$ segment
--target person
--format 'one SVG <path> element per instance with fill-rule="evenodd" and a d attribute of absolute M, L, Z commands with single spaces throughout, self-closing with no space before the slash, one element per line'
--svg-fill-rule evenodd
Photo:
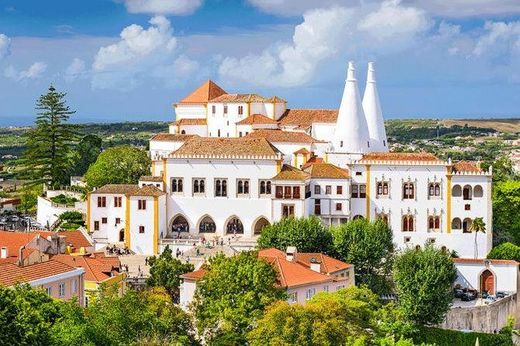
<path fill-rule="evenodd" d="M 148 257 L 145 257 L 145 266 L 148 266 Z"/>

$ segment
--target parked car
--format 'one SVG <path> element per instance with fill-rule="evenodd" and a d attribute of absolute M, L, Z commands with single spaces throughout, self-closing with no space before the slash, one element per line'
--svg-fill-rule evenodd
<path fill-rule="evenodd" d="M 507 293 L 502 291 L 498 291 L 497 293 L 496 291 L 496 297 L 499 298 L 503 298 L 507 296 L 509 294 Z"/>
<path fill-rule="evenodd" d="M 461 300 L 464 301 L 472 301 L 476 299 L 476 295 L 475 297 L 471 292 L 466 292 L 462 295 Z"/>
<path fill-rule="evenodd" d="M 464 294 L 464 290 L 459 288 L 455 288 L 457 289 L 454 289 L 454 297 L 457 298 L 462 298 L 462 297 Z"/>

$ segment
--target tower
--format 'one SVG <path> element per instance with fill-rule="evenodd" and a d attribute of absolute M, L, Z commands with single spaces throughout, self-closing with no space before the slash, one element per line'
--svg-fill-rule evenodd
<path fill-rule="evenodd" d="M 366 118 L 364 113 L 355 75 L 355 70 L 353 62 L 349 62 L 346 82 L 338 114 L 332 143 L 334 152 L 338 153 L 355 154 L 362 154 L 370 151 L 370 140 Z"/>
<path fill-rule="evenodd" d="M 382 112 L 376 85 L 375 71 L 373 62 L 368 62 L 368 68 L 366 86 L 362 104 L 368 128 L 370 139 L 370 151 L 375 152 L 388 152 L 388 145 Z"/>

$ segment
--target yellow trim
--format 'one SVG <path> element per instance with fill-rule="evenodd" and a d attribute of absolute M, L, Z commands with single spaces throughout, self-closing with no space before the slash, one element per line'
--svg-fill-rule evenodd
<path fill-rule="evenodd" d="M 447 167 L 447 175 L 446 173 L 447 181 L 447 199 L 446 203 L 447 215 L 447 233 L 451 233 L 451 218 L 452 188 L 452 182 L 451 167 Z"/>
<path fill-rule="evenodd" d="M 130 250 L 131 245 L 130 234 L 130 196 L 126 195 L 126 207 L 125 214 L 126 212 L 125 221 L 125 244 Z"/>
<path fill-rule="evenodd" d="M 164 190 L 166 191 L 167 172 L 166 158 L 163 158 L 163 178 Z"/>
<path fill-rule="evenodd" d="M 297 167 L 297 154 L 293 154 L 293 166 L 296 167 Z"/>
<path fill-rule="evenodd" d="M 275 107 L 276 103 L 274 101 L 273 103 L 273 109 L 272 118 L 274 121 L 276 117 L 275 114 L 276 109 Z"/>
<path fill-rule="evenodd" d="M 328 153 L 325 153 L 325 158 L 324 159 L 325 163 L 328 163 Z"/>
<path fill-rule="evenodd" d="M 88 192 L 86 197 L 87 201 L 87 208 L 86 223 L 87 229 L 90 233 L 91 231 L 90 227 L 91 209 L 91 204 L 90 206 L 91 200 L 91 196 L 90 192 Z"/>
<path fill-rule="evenodd" d="M 153 236 L 154 242 L 153 246 L 154 250 L 154 254 L 158 254 L 158 250 L 159 232 L 159 213 L 158 202 L 158 198 L 156 195 L 154 198 L 154 232 Z"/>
<path fill-rule="evenodd" d="M 247 104 L 247 116 L 245 117 L 249 117 L 251 114 L 250 115 L 251 111 L 251 106 L 250 102 L 245 103 Z"/>
<path fill-rule="evenodd" d="M 278 174 L 281 170 L 282 166 L 282 160 L 276 160 L 276 166 L 277 172 Z"/>
<path fill-rule="evenodd" d="M 369 220 L 370 220 L 370 165 L 366 165 L 366 219 Z"/>

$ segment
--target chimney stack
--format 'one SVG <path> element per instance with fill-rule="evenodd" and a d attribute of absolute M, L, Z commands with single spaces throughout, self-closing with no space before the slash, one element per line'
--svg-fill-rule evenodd
<path fill-rule="evenodd" d="M 295 260 L 297 252 L 297 248 L 293 246 L 288 246 L 286 252 L 286 260 L 291 262 Z"/>
<path fill-rule="evenodd" d="M 316 258 L 312 257 L 310 260 L 310 269 L 316 272 L 321 273 L 321 264 Z"/>
<path fill-rule="evenodd" d="M 373 62 L 369 62 L 368 66 L 366 86 L 362 104 L 367 123 L 370 140 L 370 152 L 388 152 L 388 145 L 383 117 L 380 102 L 376 85 L 375 67 Z"/>

